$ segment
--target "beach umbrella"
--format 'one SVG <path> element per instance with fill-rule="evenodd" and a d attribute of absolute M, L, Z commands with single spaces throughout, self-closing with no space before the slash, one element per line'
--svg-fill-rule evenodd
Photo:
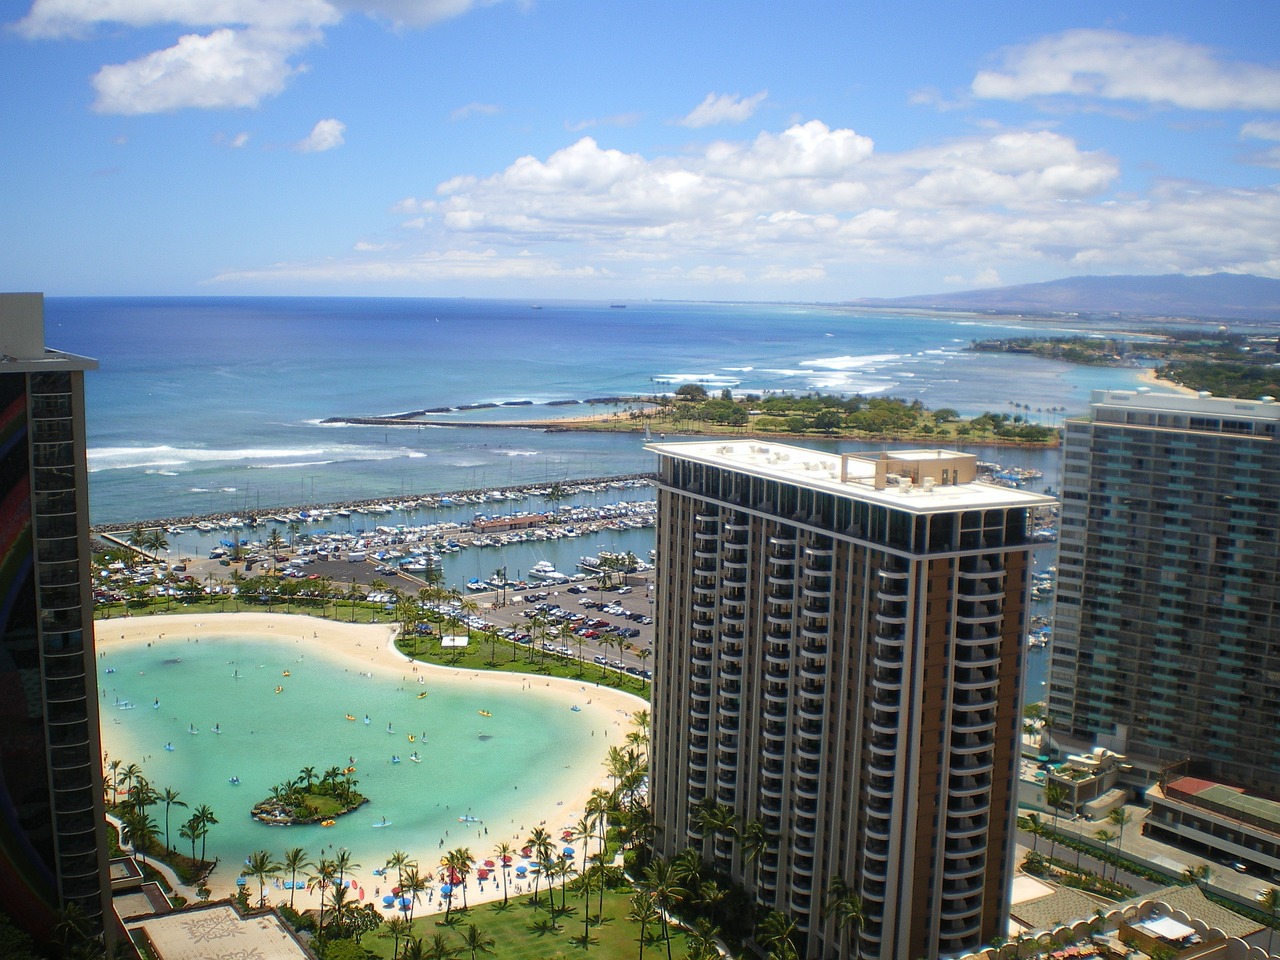
<path fill-rule="evenodd" d="M 494 868 L 496 864 L 494 860 L 490 859 L 486 859 L 483 863 L 483 866 L 487 868 Z"/>
<path fill-rule="evenodd" d="M 508 855 L 504 855 L 501 859 L 504 866 L 509 866 L 512 862 L 513 858 Z"/>
<path fill-rule="evenodd" d="M 515 870 L 517 876 L 521 876 L 525 875 L 528 871 L 527 867 L 523 865 L 518 865 Z"/>
<path fill-rule="evenodd" d="M 391 889 L 391 894 L 398 896 L 401 892 L 401 887 L 397 886 L 393 886 Z"/>
<path fill-rule="evenodd" d="M 526 845 L 521 851 L 521 856 L 527 859 L 532 856 L 532 847 Z"/>
<path fill-rule="evenodd" d="M 480 868 L 477 872 L 477 879 L 484 880 L 488 878 L 489 874 L 489 870 L 485 868 Z"/>
<path fill-rule="evenodd" d="M 247 882 L 246 878 L 244 876 L 236 877 L 236 885 L 239 887 L 245 886 Z"/>
<path fill-rule="evenodd" d="M 449 884 L 443 884 L 440 889 L 440 893 L 442 897 L 451 897 L 453 887 Z"/>
<path fill-rule="evenodd" d="M 382 899 L 383 904 L 386 906 L 390 906 L 394 905 L 395 901 L 395 897 L 391 895 L 385 895 Z"/>
<path fill-rule="evenodd" d="M 565 847 L 563 850 L 563 856 L 566 858 L 572 858 L 575 854 L 575 850 L 570 847 Z"/>
<path fill-rule="evenodd" d="M 402 911 L 407 912 L 411 909 L 412 903 L 410 899 L 406 898 L 401 898 L 399 901 L 399 907 Z"/>

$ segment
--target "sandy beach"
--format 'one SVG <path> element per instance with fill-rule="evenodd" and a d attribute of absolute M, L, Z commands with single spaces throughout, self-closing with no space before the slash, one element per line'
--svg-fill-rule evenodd
<path fill-rule="evenodd" d="M 1155 369 L 1147 368 L 1138 376 L 1142 383 L 1158 388 L 1163 392 L 1172 392 L 1188 396 L 1198 396 L 1198 391 L 1173 382 L 1168 380 L 1157 378 Z"/>
<path fill-rule="evenodd" d="M 461 670 L 414 662 L 393 647 L 398 627 L 387 624 L 355 625 L 298 615 L 254 613 L 201 614 L 114 619 L 96 622 L 96 645 L 99 652 L 151 643 L 177 642 L 229 634 L 304 643 L 345 667 L 393 681 L 404 677 L 406 668 L 430 676 L 432 685 L 463 684 L 482 675 L 473 670 Z M 649 705 L 635 696 L 606 687 L 590 687 L 590 698 L 579 714 L 603 734 L 593 740 L 594 757 L 587 758 L 591 776 L 548 808 L 522 809 L 524 829 L 502 836 L 495 825 L 494 834 L 469 845 L 479 862 L 492 858 L 492 849 L 505 839 L 518 851 L 534 826 L 543 825 L 555 839 L 582 816 L 593 788 L 608 785 L 604 762 L 611 742 L 603 733 L 614 730 L 613 746 L 631 729 L 631 713 Z M 553 696 L 562 694 L 566 706 L 582 703 L 583 684 L 577 680 L 485 671 L 483 679 L 517 694 L 532 681 Z M 386 895 L 389 883 L 371 873 L 382 864 L 365 862 L 354 875 L 367 900 L 382 903 L 376 891 Z M 213 900 L 234 895 L 238 873 L 233 864 L 222 863 L 208 880 Z M 441 852 L 424 836 L 419 844 L 398 842 L 425 873 L 436 868 Z M 502 886 L 491 881 L 481 884 L 473 877 L 466 886 L 468 904 L 501 898 Z M 318 895 L 310 891 L 293 891 L 295 909 L 319 907 Z M 112 756 L 123 755 L 119 745 L 113 744 L 110 726 L 103 726 L 104 749 Z M 268 901 L 288 904 L 290 892 L 269 885 Z M 414 909 L 415 916 L 444 909 L 437 898 Z M 509 877 L 508 893 L 515 896 L 514 877 Z"/>

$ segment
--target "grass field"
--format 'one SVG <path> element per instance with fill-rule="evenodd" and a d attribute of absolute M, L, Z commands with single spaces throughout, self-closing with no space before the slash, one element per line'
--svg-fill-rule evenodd
<path fill-rule="evenodd" d="M 538 907 L 527 892 L 519 896 L 512 895 L 505 909 L 500 901 L 453 912 L 450 924 L 446 926 L 440 914 L 414 919 L 412 933 L 427 948 L 435 934 L 442 934 L 449 945 L 457 949 L 456 957 L 471 960 L 463 942 L 469 925 L 474 924 L 483 936 L 494 940 L 490 953 L 477 952 L 477 956 L 501 960 L 553 960 L 557 958 L 591 956 L 604 960 L 621 960 L 641 957 L 640 924 L 628 919 L 631 908 L 629 891 L 626 887 L 605 892 L 603 921 L 597 923 L 598 892 L 593 890 L 588 942 L 584 947 L 584 908 L 581 891 L 575 892 L 570 886 L 567 912 L 558 912 L 553 923 L 545 887 L 540 891 Z M 380 958 L 392 958 L 393 943 L 384 927 L 362 939 L 361 945 Z M 667 956 L 660 926 L 649 924 L 643 955 L 652 957 Z M 684 957 L 688 948 L 685 932 L 671 928 L 672 957 Z M 558 889 L 555 902 L 561 903 Z"/>

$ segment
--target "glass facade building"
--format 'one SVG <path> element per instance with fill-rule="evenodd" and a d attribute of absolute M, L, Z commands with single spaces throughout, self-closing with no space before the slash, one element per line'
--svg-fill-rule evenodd
<path fill-rule="evenodd" d="M 793 917 L 801 933 L 800 957 L 913 958 L 959 956 L 1005 932 L 1014 841 L 1015 791 L 1034 511 L 1052 499 L 977 481 L 974 457 L 947 451 L 899 451 L 879 457 L 837 456 L 788 445 L 737 441 L 649 445 L 659 456 L 656 638 L 651 741 L 651 788 L 657 851 L 668 858 L 688 848 L 750 890 L 758 904 Z M 822 906 L 841 885 L 861 899 L 865 920 L 859 934 L 838 927 Z M 733 827 L 707 825 L 711 809 L 731 816 Z"/>
<path fill-rule="evenodd" d="M 1162 767 L 1188 758 L 1197 774 L 1274 796 L 1280 795 L 1280 483 L 1279 405 L 1268 398 L 1258 401 L 1153 394 L 1141 391 L 1100 391 L 1094 393 L 1089 417 L 1067 421 L 1064 445 L 1063 499 L 1048 707 L 1058 736 L 1070 743 L 1105 746 L 1125 755 L 1153 781 Z"/>
<path fill-rule="evenodd" d="M 74 905 L 87 920 L 113 938 L 105 848 L 98 842 L 104 819 L 90 580 L 84 421 L 84 372 L 97 366 L 93 361 L 44 348 L 42 298 L 37 294 L 0 294 L 0 835 L 0 886 L 5 892 L 6 910 L 37 939 L 48 941 L 61 912 Z"/>

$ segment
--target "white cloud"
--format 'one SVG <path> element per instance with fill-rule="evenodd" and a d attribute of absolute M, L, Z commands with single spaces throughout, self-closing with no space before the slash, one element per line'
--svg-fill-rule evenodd
<path fill-rule="evenodd" d="M 1280 141 L 1280 121 L 1254 121 L 1242 125 L 1241 136 L 1245 138 L 1275 141 Z"/>
<path fill-rule="evenodd" d="M 344 141 L 345 124 L 336 119 L 328 118 L 317 122 L 308 136 L 294 145 L 297 151 L 307 153 L 324 152 L 343 145 Z"/>
<path fill-rule="evenodd" d="M 424 27 L 464 14 L 474 8 L 493 5 L 501 0 L 332 0 L 339 9 L 362 13 L 388 21 L 398 26 Z"/>
<path fill-rule="evenodd" d="M 396 260 L 363 258 L 358 260 L 327 260 L 277 265 L 261 270 L 228 271 L 213 278 L 214 283 L 273 282 L 282 279 L 306 282 L 332 282 L 345 283 L 409 281 L 416 283 L 513 280 L 523 283 L 541 280 L 585 280 L 607 278 L 610 272 L 591 266 L 564 266 L 553 258 L 519 253 L 504 254 L 489 249 L 477 251 L 459 250 L 428 251 Z"/>
<path fill-rule="evenodd" d="M 643 117 L 639 113 L 629 112 L 565 123 L 565 128 L 571 132 L 578 132 L 598 126 L 617 127 L 635 127 Z"/>
<path fill-rule="evenodd" d="M 16 24 L 16 29 L 31 38 L 81 37 L 99 24 L 117 24 L 134 28 L 173 24 L 191 27 L 229 26 L 283 29 L 304 25 L 314 27 L 335 23 L 341 16 L 327 0 L 36 0 L 27 16 Z"/>
<path fill-rule="evenodd" d="M 97 96 L 93 108 L 99 112 L 114 114 L 141 114 L 172 111 L 187 108 L 220 109 L 254 107 L 264 98 L 278 94 L 297 71 L 287 63 L 289 56 L 315 38 L 310 32 L 237 31 L 223 27 L 207 35 L 190 34 L 181 37 L 175 46 L 148 54 L 134 61 L 102 67 L 92 80 Z"/>
<path fill-rule="evenodd" d="M 978 72 L 972 83 L 972 93 L 984 99 L 1021 100 L 1036 96 L 1065 95 L 1144 102 L 1198 110 L 1280 109 L 1280 69 L 1259 64 L 1223 61 L 1213 49 L 1168 37 L 1142 37 L 1111 30 L 1081 29 L 1068 31 L 1005 51 L 1001 69 Z"/>
<path fill-rule="evenodd" d="M 586 137 L 542 159 L 525 155 L 491 176 L 460 175 L 438 185 L 434 199 L 404 199 L 396 209 L 441 246 L 563 251 L 559 263 L 641 265 L 647 280 L 694 283 L 719 277 L 726 283 L 778 286 L 795 282 L 833 283 L 866 266 L 942 265 L 965 286 L 997 285 L 1008 270 L 1137 272 L 1238 271 L 1280 261 L 1280 187 L 1222 189 L 1167 181 L 1147 196 L 1114 193 L 1121 180 L 1116 159 L 1101 151 L 1087 151 L 1060 132 L 995 130 L 899 153 L 876 153 L 869 137 L 811 121 L 747 141 L 711 143 L 696 151 L 649 157 L 608 148 Z"/>
<path fill-rule="evenodd" d="M 500 0 L 35 0 L 28 14 L 13 27 L 29 39 L 84 38 L 103 25 L 156 31 L 169 24 L 188 29 L 170 47 L 154 50 L 126 63 L 105 65 L 93 77 L 98 113 L 141 114 L 189 109 L 255 108 L 262 100 L 279 94 L 302 69 L 291 62 L 303 49 L 323 39 L 323 29 L 339 22 L 347 11 L 361 13 L 399 25 L 426 26 Z"/>
<path fill-rule="evenodd" d="M 679 121 L 680 125 L 693 128 L 700 128 L 725 123 L 738 123 L 749 119 L 767 96 L 767 91 L 761 91 L 751 96 L 744 98 L 737 94 L 724 94 L 708 93 L 704 100 L 687 115 Z"/>
<path fill-rule="evenodd" d="M 497 105 L 473 102 L 453 110 L 450 115 L 450 121 L 460 121 L 474 115 L 488 116 L 499 113 L 500 109 Z"/>

